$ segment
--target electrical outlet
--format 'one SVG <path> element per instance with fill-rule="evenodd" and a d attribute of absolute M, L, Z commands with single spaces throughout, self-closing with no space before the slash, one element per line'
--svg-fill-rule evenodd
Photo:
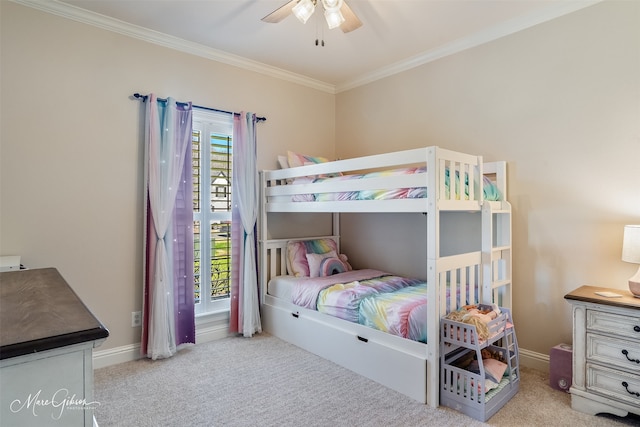
<path fill-rule="evenodd" d="M 131 312 L 131 325 L 132 327 L 136 327 L 141 326 L 141 311 Z"/>

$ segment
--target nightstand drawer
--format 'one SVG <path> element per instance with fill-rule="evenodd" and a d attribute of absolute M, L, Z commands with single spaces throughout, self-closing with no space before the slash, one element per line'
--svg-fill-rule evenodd
<path fill-rule="evenodd" d="M 586 388 L 591 391 L 606 397 L 614 399 L 634 406 L 640 409 L 640 376 L 622 373 L 622 372 L 587 363 L 586 365 L 587 373 L 586 377 L 587 381 Z"/>
<path fill-rule="evenodd" d="M 587 361 L 600 363 L 614 367 L 619 367 L 633 373 L 640 375 L 640 344 L 636 342 L 626 341 L 591 333 L 587 333 L 586 353 Z"/>
<path fill-rule="evenodd" d="M 640 317 L 605 312 L 597 310 L 587 310 L 587 331 L 596 331 L 608 334 L 612 334 L 627 339 L 631 339 L 640 341 Z"/>

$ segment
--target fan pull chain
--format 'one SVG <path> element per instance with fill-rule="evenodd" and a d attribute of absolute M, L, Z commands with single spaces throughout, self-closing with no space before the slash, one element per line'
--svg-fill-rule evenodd
<path fill-rule="evenodd" d="M 324 36 L 323 38 L 324 32 L 324 28 L 322 24 L 322 21 L 320 17 L 320 14 L 317 14 L 316 21 L 316 33 L 315 46 L 320 46 L 324 47 L 325 45 Z M 321 33 L 320 38 L 318 36 L 318 32 L 319 28 Z"/>

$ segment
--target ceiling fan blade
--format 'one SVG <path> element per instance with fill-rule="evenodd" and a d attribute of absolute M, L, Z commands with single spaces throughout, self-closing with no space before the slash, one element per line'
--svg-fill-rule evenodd
<path fill-rule="evenodd" d="M 352 31 L 362 26 L 362 22 L 359 19 L 347 4 L 344 0 L 342 6 L 340 10 L 345 19 L 345 20 L 340 26 L 341 30 L 345 33 Z"/>
<path fill-rule="evenodd" d="M 261 19 L 262 21 L 270 23 L 277 23 L 289 16 L 292 12 L 293 7 L 297 4 L 298 0 L 291 0 L 273 12 L 266 16 Z"/>

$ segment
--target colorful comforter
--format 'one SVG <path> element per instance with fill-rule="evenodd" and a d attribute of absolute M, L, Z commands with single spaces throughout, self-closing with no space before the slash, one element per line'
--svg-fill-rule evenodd
<path fill-rule="evenodd" d="M 291 300 L 294 304 L 395 335 L 416 341 L 427 342 L 427 285 L 423 280 L 396 276 L 382 271 L 370 269 L 352 271 L 316 278 L 302 277 L 294 283 Z M 449 306 L 451 296 L 456 299 L 456 305 L 468 304 L 469 290 L 456 287 L 455 293 L 451 295 L 451 289 L 448 285 L 444 296 Z M 473 295 L 477 295 L 477 287 Z"/>
<path fill-rule="evenodd" d="M 360 301 L 368 296 L 393 292 L 406 287 L 420 284 L 420 280 L 396 276 L 377 270 L 366 269 L 362 270 L 355 270 L 330 276 L 314 278 L 303 278 L 293 286 L 292 302 L 297 305 L 324 313 L 346 320 L 357 323 L 359 318 Z"/>
<path fill-rule="evenodd" d="M 366 297 L 361 301 L 359 313 L 359 323 L 389 333 L 416 341 L 427 342 L 427 286 L 425 282 L 389 293 Z"/>
<path fill-rule="evenodd" d="M 427 198 L 427 187 L 416 187 L 414 188 L 384 189 L 318 193 L 294 195 L 292 201 L 336 201 L 359 200 L 383 200 L 394 199 Z M 426 173 L 426 168 L 402 168 L 385 171 L 375 172 L 364 174 L 352 174 L 328 177 L 306 178 L 297 179 L 294 183 L 315 183 L 363 179 L 380 177 Z M 497 186 L 487 177 L 483 175 L 483 190 L 485 200 L 500 200 L 501 196 Z M 469 188 L 468 175 L 465 175 L 464 189 L 465 197 L 460 197 L 460 173 L 456 171 L 454 190 L 457 194 L 456 199 L 469 199 Z M 447 168 L 445 175 L 446 198 L 449 198 L 450 185 L 449 172 Z"/>

